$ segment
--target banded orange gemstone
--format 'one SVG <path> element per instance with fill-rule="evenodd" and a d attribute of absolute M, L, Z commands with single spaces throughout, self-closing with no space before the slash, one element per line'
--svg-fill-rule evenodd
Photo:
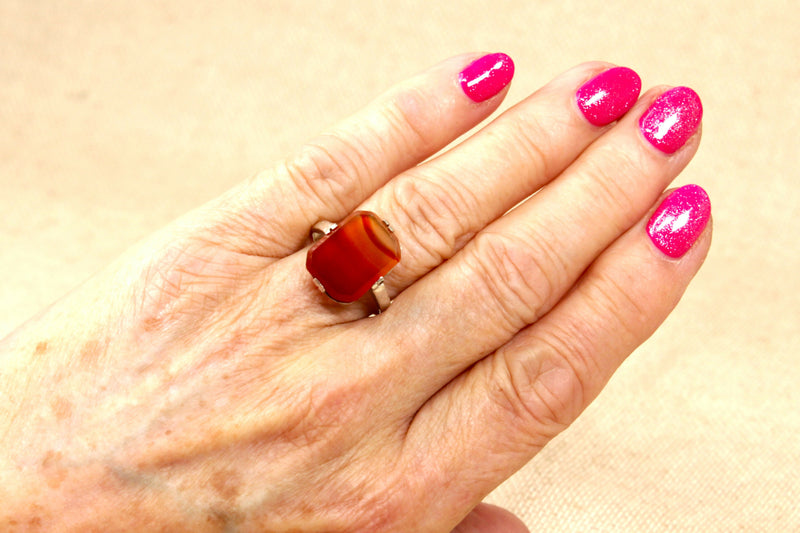
<path fill-rule="evenodd" d="M 324 289 L 326 294 L 335 300 L 344 303 L 354 302 L 367 293 L 375 282 L 390 271 L 400 261 L 400 246 L 397 239 L 386 224 L 373 213 L 366 211 L 356 211 L 339 224 L 331 233 L 321 238 L 311 246 L 307 255 L 306 268 Z"/>

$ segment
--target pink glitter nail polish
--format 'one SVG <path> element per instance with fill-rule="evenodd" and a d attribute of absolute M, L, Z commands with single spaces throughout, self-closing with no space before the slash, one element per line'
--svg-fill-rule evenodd
<path fill-rule="evenodd" d="M 663 152 L 670 154 L 681 148 L 697 129 L 702 118 L 703 108 L 699 96 L 691 89 L 687 87 L 677 87 L 663 93 L 648 109 L 640 119 L 639 126 L 646 139 L 654 146 Z"/>
<path fill-rule="evenodd" d="M 647 232 L 654 245 L 667 256 L 674 258 L 678 258 L 682 256 L 690 249 L 704 229 L 709 219 L 711 206 L 708 194 L 698 185 L 686 185 L 675 190 L 664 199 L 647 224 Z"/>
<path fill-rule="evenodd" d="M 627 112 L 637 100 L 641 89 L 641 81 L 639 76 L 631 69 L 624 67 L 616 67 L 605 71 L 590 80 L 580 87 L 576 94 L 577 103 L 583 114 L 590 123 L 596 126 L 603 126 L 615 121 Z"/>
<path fill-rule="evenodd" d="M 495 53 L 481 57 L 466 67 L 459 75 L 459 81 L 462 89 L 467 96 L 475 102 L 482 102 L 499 93 L 512 79 L 514 72 L 514 63 L 508 55 L 501 53 Z"/>

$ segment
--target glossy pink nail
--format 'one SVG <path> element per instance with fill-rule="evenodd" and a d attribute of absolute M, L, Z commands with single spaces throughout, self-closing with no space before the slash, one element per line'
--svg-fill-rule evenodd
<path fill-rule="evenodd" d="M 495 53 L 481 57 L 466 67 L 459 75 L 459 81 L 464 92 L 470 99 L 476 102 L 482 102 L 499 93 L 512 79 L 514 72 L 514 63 L 508 55 L 501 53 Z"/>
<path fill-rule="evenodd" d="M 668 154 L 673 153 L 683 146 L 688 139 L 692 136 L 699 126 L 703 113 L 702 103 L 696 92 L 687 87 L 677 87 L 663 93 L 648 109 L 640 119 L 639 126 L 646 139 L 659 150 Z"/>
<path fill-rule="evenodd" d="M 582 85 L 576 94 L 578 106 L 588 121 L 595 126 L 603 126 L 615 121 L 627 112 L 637 100 L 641 89 L 641 81 L 639 76 L 631 69 L 624 67 L 616 67 L 605 71 Z"/>
<path fill-rule="evenodd" d="M 702 232 L 709 220 L 711 207 L 708 195 L 702 188 L 696 185 L 686 185 L 677 189 L 667 196 L 654 213 L 647 225 L 647 232 L 654 245 L 667 256 L 674 258 L 678 258 L 682 256 L 690 249 Z"/>

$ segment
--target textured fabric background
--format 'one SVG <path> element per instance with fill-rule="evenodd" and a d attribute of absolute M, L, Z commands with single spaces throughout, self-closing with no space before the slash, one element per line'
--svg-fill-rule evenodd
<path fill-rule="evenodd" d="M 139 238 L 257 171 L 324 127 L 345 116 L 394 83 L 450 55 L 472 50 L 503 51 L 515 58 L 517 74 L 504 109 L 573 64 L 600 58 L 637 69 L 646 87 L 662 83 L 691 85 L 706 104 L 701 151 L 677 183 L 696 182 L 708 189 L 713 205 L 715 240 L 705 266 L 665 325 L 625 363 L 601 396 L 578 421 L 488 499 L 517 511 L 533 531 L 800 531 L 800 328 L 799 267 L 800 201 L 796 166 L 800 125 L 800 6 L 791 0 L 687 2 L 502 0 L 445 2 L 307 0 L 250 2 L 146 1 L 141 2 L 0 0 L 0 332 L 1 336 L 96 271 Z"/>

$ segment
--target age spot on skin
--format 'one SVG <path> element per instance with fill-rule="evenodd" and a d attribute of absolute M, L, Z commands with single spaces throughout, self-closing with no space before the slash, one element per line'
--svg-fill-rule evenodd
<path fill-rule="evenodd" d="M 82 348 L 80 354 L 80 360 L 83 365 L 90 366 L 96 365 L 102 352 L 102 344 L 97 339 L 87 342 Z"/>
<path fill-rule="evenodd" d="M 41 464 L 42 471 L 49 487 L 55 489 L 59 487 L 67 476 L 67 470 L 61 463 L 63 455 L 61 453 L 50 450 L 45 456 Z"/>
<path fill-rule="evenodd" d="M 51 450 L 46 453 L 46 454 L 41 464 L 43 470 L 47 470 L 52 468 L 59 463 L 63 456 L 64 455 L 59 452 Z"/>
<path fill-rule="evenodd" d="M 163 320 L 158 317 L 148 317 L 143 320 L 143 324 L 142 326 L 145 332 L 152 332 L 157 330 L 161 327 Z"/>
<path fill-rule="evenodd" d="M 229 513 L 221 510 L 212 510 L 207 516 L 206 520 L 209 525 L 214 528 L 215 531 L 227 531 L 236 529 L 236 524 L 241 522 L 242 518 L 238 515 Z"/>
<path fill-rule="evenodd" d="M 59 396 L 52 400 L 51 401 L 51 408 L 56 418 L 61 421 L 71 416 L 73 411 L 73 406 L 71 402 L 60 396 Z"/>
<path fill-rule="evenodd" d="M 43 355 L 47 352 L 48 348 L 48 344 L 46 341 L 42 341 L 37 343 L 34 351 L 34 355 L 38 356 L 42 356 Z"/>
<path fill-rule="evenodd" d="M 222 498 L 229 501 L 237 498 L 240 492 L 240 481 L 239 476 L 235 471 L 229 470 L 219 470 L 213 474 L 210 480 L 210 484 L 217 494 Z"/>

